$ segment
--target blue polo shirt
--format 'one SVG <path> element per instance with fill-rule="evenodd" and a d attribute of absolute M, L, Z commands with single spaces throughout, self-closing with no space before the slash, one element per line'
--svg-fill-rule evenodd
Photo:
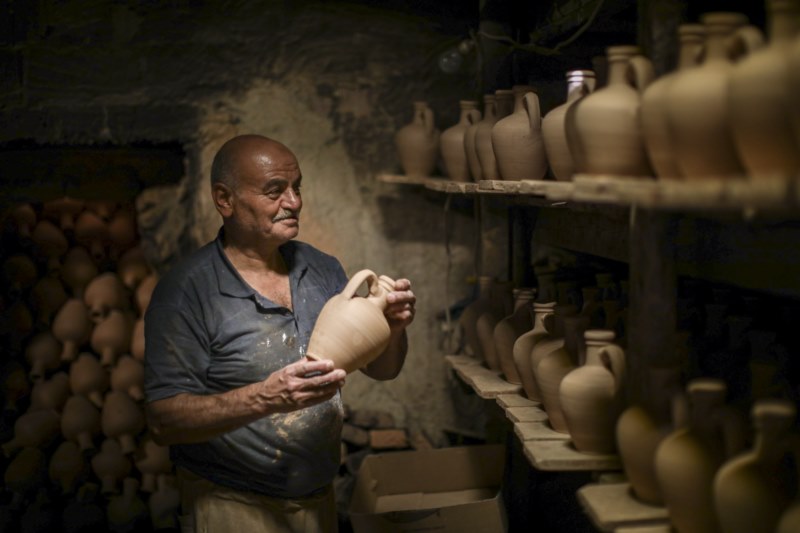
<path fill-rule="evenodd" d="M 247 284 L 229 261 L 222 248 L 223 230 L 217 239 L 201 248 L 166 274 L 155 288 L 145 316 L 145 400 L 151 402 L 184 393 L 205 395 L 223 392 L 266 379 L 273 372 L 303 357 L 315 322 L 324 304 L 345 287 L 347 278 L 339 261 L 305 243 L 292 240 L 279 249 L 288 267 L 293 307 L 293 312 L 264 297 Z M 323 403 L 289 413 L 273 414 L 204 443 L 169 446 L 174 463 L 214 482 L 231 488 L 287 498 L 311 495 L 331 483 L 339 467 L 340 438 L 343 413 L 341 395 Z"/>

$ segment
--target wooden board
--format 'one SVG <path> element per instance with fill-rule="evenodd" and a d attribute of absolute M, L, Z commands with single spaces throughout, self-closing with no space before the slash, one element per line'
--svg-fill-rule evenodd
<path fill-rule="evenodd" d="M 632 497 L 629 483 L 590 484 L 582 487 L 577 492 L 578 499 L 595 525 L 599 529 L 603 531 L 622 531 L 618 528 L 645 527 L 668 528 L 669 515 L 665 507 L 645 504 Z M 656 531 L 642 530 L 638 533 L 661 533 L 670 529 Z M 626 529 L 624 531 L 630 533 L 635 533 Z"/>
<path fill-rule="evenodd" d="M 617 470 L 621 469 L 621 461 L 617 455 L 586 454 L 575 450 L 568 438 L 560 440 L 524 440 L 524 453 L 534 467 L 540 470 L 549 471 L 590 471 Z"/>
<path fill-rule="evenodd" d="M 529 421 L 521 421 L 514 424 L 514 433 L 524 442 L 530 440 L 570 440 L 570 435 L 553 430 L 546 420 L 546 412 L 545 419 Z"/>
<path fill-rule="evenodd" d="M 539 407 L 531 406 L 526 407 L 510 407 L 505 410 L 507 418 L 513 422 L 527 422 L 546 421 L 548 417 L 545 411 Z"/>
<path fill-rule="evenodd" d="M 541 403 L 529 399 L 521 394 L 500 394 L 495 398 L 499 406 L 505 409 L 512 407 L 537 407 L 541 408 Z"/>
<path fill-rule="evenodd" d="M 446 361 L 451 364 L 452 368 L 464 382 L 471 386 L 480 397 L 487 399 L 494 399 L 500 394 L 518 394 L 522 389 L 520 385 L 510 384 L 501 377 L 499 372 L 494 371 L 487 368 L 481 364 L 474 358 L 466 356 L 449 355 L 445 357 Z"/>

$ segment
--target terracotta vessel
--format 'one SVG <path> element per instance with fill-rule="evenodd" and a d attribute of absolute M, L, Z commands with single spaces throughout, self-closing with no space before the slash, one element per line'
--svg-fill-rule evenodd
<path fill-rule="evenodd" d="M 495 91 L 496 116 L 498 121 L 499 120 L 506 117 L 513 113 L 515 101 L 513 89 L 499 89 Z"/>
<path fill-rule="evenodd" d="M 69 378 L 67 372 L 58 372 L 46 379 L 37 381 L 34 386 L 31 392 L 31 403 L 29 411 L 45 409 L 52 409 L 60 413 L 70 394 Z"/>
<path fill-rule="evenodd" d="M 63 441 L 50 458 L 48 473 L 51 481 L 61 488 L 62 494 L 71 494 L 76 490 L 77 484 L 84 476 L 88 465 L 85 460 L 81 451 L 76 444 L 70 441 Z"/>
<path fill-rule="evenodd" d="M 66 233 L 70 233 L 74 232 L 75 220 L 78 215 L 85 208 L 85 202 L 68 196 L 65 196 L 60 198 L 44 202 L 42 211 L 43 215 L 59 225 L 62 231 Z"/>
<path fill-rule="evenodd" d="M 476 124 L 481 118 L 481 113 L 478 108 L 478 102 L 473 100 L 461 100 L 459 103 L 460 115 L 457 123 L 442 132 L 440 147 L 446 177 L 453 181 L 466 182 L 471 180 L 464 144 L 464 137 L 467 130 L 472 124 Z"/>
<path fill-rule="evenodd" d="M 92 258 L 96 261 L 103 261 L 106 257 L 106 246 L 109 240 L 108 226 L 106 221 L 90 209 L 86 209 L 77 217 L 75 225 L 75 241 L 89 249 Z"/>
<path fill-rule="evenodd" d="M 0 325 L 1 330 L 6 336 L 7 342 L 11 352 L 17 352 L 21 350 L 25 341 L 34 330 L 35 324 L 33 315 L 26 303 L 20 299 L 10 304 L 5 310 L 3 322 Z"/>
<path fill-rule="evenodd" d="M 144 316 L 146 309 L 149 304 L 152 293 L 158 282 L 158 277 L 154 272 L 142 280 L 140 284 L 137 287 L 134 293 L 134 301 L 140 316 Z"/>
<path fill-rule="evenodd" d="M 472 123 L 465 132 L 464 137 L 464 147 L 467 159 L 467 162 L 471 177 L 473 181 L 478 181 L 489 178 L 483 176 L 478 150 L 478 142 L 477 135 L 480 125 L 486 121 L 488 112 L 494 118 L 494 94 L 487 94 L 483 96 L 483 111 L 481 119 Z"/>
<path fill-rule="evenodd" d="M 11 509 L 20 509 L 25 501 L 40 488 L 45 485 L 47 476 L 47 457 L 40 449 L 33 447 L 25 447 L 18 453 L 8 465 L 4 474 L 5 489 L 12 494 Z"/>
<path fill-rule="evenodd" d="M 22 203 L 10 210 L 5 221 L 11 228 L 12 232 L 16 233 L 19 239 L 24 241 L 30 239 L 31 234 L 37 222 L 37 217 L 36 212 L 31 204 L 27 203 Z"/>
<path fill-rule="evenodd" d="M 123 354 L 128 352 L 131 345 L 133 322 L 132 318 L 128 312 L 124 312 L 117 309 L 112 309 L 105 318 L 94 327 L 91 337 L 91 345 L 94 352 L 101 355 L 101 365 L 108 370 L 114 366 L 118 357 Z"/>
<path fill-rule="evenodd" d="M 161 446 L 155 443 L 150 437 L 146 437 L 141 443 L 139 449 L 136 454 L 135 465 L 141 476 L 142 481 L 141 490 L 144 492 L 153 493 L 156 489 L 157 478 L 162 475 L 168 474 L 172 471 L 173 465 L 170 459 L 169 450 L 169 446 Z"/>
<path fill-rule="evenodd" d="M 141 281 L 145 279 L 151 272 L 151 269 L 140 246 L 136 246 L 124 252 L 117 263 L 116 271 L 123 283 L 123 285 L 131 291 L 134 291 Z"/>
<path fill-rule="evenodd" d="M 92 321 L 96 324 L 98 324 L 107 318 L 112 310 L 119 310 L 124 311 L 130 309 L 130 296 L 126 288 L 117 274 L 113 272 L 104 272 L 95 277 L 86 287 L 84 295 L 84 301 L 89 310 Z"/>
<path fill-rule="evenodd" d="M 18 403 L 29 395 L 31 390 L 31 385 L 28 381 L 26 368 L 16 361 L 11 360 L 4 363 L 0 375 L 3 379 L 0 383 L 0 389 L 4 394 L 4 411 L 8 413 L 16 413 L 18 410 Z"/>
<path fill-rule="evenodd" d="M 721 530 L 714 508 L 713 491 L 713 480 L 718 469 L 729 456 L 740 451 L 743 445 L 743 428 L 737 416 L 725 407 L 726 385 L 719 379 L 703 378 L 691 381 L 687 387 L 689 406 L 688 425 L 672 433 L 663 440 L 656 451 L 656 473 L 672 526 L 681 533 L 713 533 Z"/>
<path fill-rule="evenodd" d="M 139 495 L 139 481 L 132 477 L 125 477 L 123 481 L 122 493 L 109 498 L 106 514 L 110 531 L 118 533 L 123 533 L 131 531 L 140 531 L 144 528 L 150 526 L 149 519 L 149 510 L 146 503 Z"/>
<path fill-rule="evenodd" d="M 791 432 L 796 416 L 796 407 L 788 400 L 759 400 L 751 410 L 756 434 L 753 448 L 725 463 L 716 474 L 714 481 L 714 500 L 718 519 L 724 533 L 774 533 L 782 514 L 789 505 L 794 494 L 796 482 L 791 461 L 790 447 Z"/>
<path fill-rule="evenodd" d="M 43 448 L 50 444 L 59 433 L 60 415 L 53 409 L 40 409 L 42 410 L 28 411 L 16 419 L 14 426 L 14 437 L 2 445 L 3 452 L 8 457 L 12 457 L 19 449 L 27 447 L 36 448 Z"/>
<path fill-rule="evenodd" d="M 86 202 L 86 210 L 90 211 L 100 218 L 102 220 L 106 222 L 110 220 L 118 208 L 119 207 L 118 203 L 112 200 L 90 200 Z"/>
<path fill-rule="evenodd" d="M 488 368 L 497 371 L 501 369 L 493 334 L 497 323 L 510 313 L 513 307 L 512 287 L 510 282 L 495 281 L 490 290 L 490 305 L 480 315 L 475 324 L 475 328 L 484 361 Z"/>
<path fill-rule="evenodd" d="M 472 355 L 481 360 L 484 360 L 482 348 L 477 335 L 476 325 L 478 319 L 483 312 L 491 306 L 491 289 L 494 283 L 494 279 L 490 276 L 479 276 L 478 281 L 478 294 L 476 299 L 466 306 L 459 317 L 459 325 L 462 330 L 465 346 L 466 354 Z"/>
<path fill-rule="evenodd" d="M 61 281 L 55 277 L 46 276 L 40 279 L 32 288 L 30 294 L 31 305 L 35 312 L 37 322 L 42 325 L 49 326 L 52 322 L 53 316 L 68 299 L 68 295 Z"/>
<path fill-rule="evenodd" d="M 708 13 L 700 16 L 707 33 L 704 60 L 699 66 L 681 72 L 671 84 L 666 106 L 673 138 L 676 157 L 682 175 L 687 179 L 720 178 L 741 177 L 744 172 L 733 141 L 730 118 L 730 101 L 728 95 L 730 77 L 733 67 L 730 58 L 732 51 L 731 42 L 746 43 L 746 48 L 755 49 L 760 41 L 754 28 L 746 25 L 746 16 L 735 13 Z"/>
<path fill-rule="evenodd" d="M 569 147 L 566 130 L 565 120 L 568 109 L 577 101 L 592 92 L 595 87 L 595 73 L 590 70 L 571 70 L 566 73 L 567 87 L 567 95 L 566 102 L 554 108 L 546 114 L 542 121 L 542 132 L 547 159 L 553 176 L 560 181 L 570 181 L 575 171 L 575 166 L 572 154 Z"/>
<path fill-rule="evenodd" d="M 150 519 L 155 529 L 176 529 L 179 525 L 178 517 L 180 504 L 180 493 L 176 486 L 175 476 L 162 474 L 157 477 L 158 488 L 150 497 L 148 501 L 148 505 L 150 512 Z"/>
<path fill-rule="evenodd" d="M 72 361 L 77 356 L 79 348 L 89 340 L 92 328 L 92 324 L 88 309 L 82 300 L 75 298 L 70 298 L 60 309 L 53 320 L 52 333 L 62 344 L 61 361 Z"/>
<path fill-rule="evenodd" d="M 111 391 L 106 394 L 101 413 L 101 426 L 104 434 L 109 438 L 114 438 L 119 440 L 122 452 L 126 454 L 133 454 L 136 450 L 136 437 L 145 427 L 144 412 L 125 392 L 117 391 Z"/>
<path fill-rule="evenodd" d="M 52 273 L 57 273 L 61 267 L 61 258 L 68 250 L 69 244 L 62 230 L 47 220 L 40 220 L 33 230 L 31 237 L 38 255 L 46 261 L 48 271 Z"/>
<path fill-rule="evenodd" d="M 676 156 L 669 124 L 669 118 L 666 107 L 666 101 L 671 85 L 679 73 L 697 65 L 701 58 L 705 36 L 705 27 L 701 24 L 682 24 L 678 28 L 679 51 L 677 69 L 662 76 L 649 85 L 642 95 L 641 108 L 641 119 L 645 140 L 645 145 L 649 159 L 658 178 L 673 179 L 681 177 L 681 172 L 676 160 Z"/>
<path fill-rule="evenodd" d="M 26 347 L 25 356 L 30 368 L 28 375 L 30 379 L 34 383 L 44 379 L 47 373 L 58 368 L 61 364 L 61 360 L 62 346 L 56 337 L 49 331 L 44 331 L 35 335 L 29 342 Z"/>
<path fill-rule="evenodd" d="M 86 396 L 92 403 L 98 407 L 102 407 L 104 400 L 104 394 L 109 387 L 109 377 L 108 373 L 102 366 L 97 358 L 92 354 L 88 352 L 83 352 L 71 363 L 69 372 L 71 389 L 74 394 Z"/>
<path fill-rule="evenodd" d="M 517 339 L 513 346 L 513 359 L 515 367 L 527 399 L 541 402 L 541 394 L 535 379 L 533 369 L 531 365 L 531 356 L 533 348 L 540 340 L 549 336 L 544 324 L 545 316 L 552 315 L 556 302 L 539 303 L 534 301 L 533 305 L 532 328 Z"/>
<path fill-rule="evenodd" d="M 788 111 L 795 105 L 796 92 L 792 90 L 790 78 L 790 54 L 800 32 L 800 3 L 796 0 L 767 0 L 769 45 L 751 53 L 736 64 L 731 71 L 729 85 L 729 109 L 734 145 L 749 177 L 757 179 L 770 178 L 787 179 L 796 176 L 800 167 L 800 152 L 795 141 L 791 115 Z"/>
<path fill-rule="evenodd" d="M 132 334 L 130 353 L 135 359 L 141 362 L 144 362 L 145 347 L 144 330 L 144 319 L 140 318 L 135 322 Z"/>
<path fill-rule="evenodd" d="M 120 207 L 113 215 L 108 223 L 109 256 L 112 260 L 117 261 L 123 253 L 132 248 L 138 240 L 138 236 L 136 214 L 133 208 L 129 207 Z"/>
<path fill-rule="evenodd" d="M 18 297 L 35 284 L 38 278 L 38 270 L 35 262 L 27 255 L 20 253 L 15 253 L 3 261 L 3 276 L 9 295 L 13 297 Z"/>
<path fill-rule="evenodd" d="M 492 143 L 491 136 L 491 132 L 494 125 L 498 119 L 498 108 L 497 95 L 484 95 L 484 110 L 482 119 L 478 124 L 475 136 L 476 151 L 482 179 L 489 180 L 495 180 L 499 179 L 499 173 Z"/>
<path fill-rule="evenodd" d="M 95 449 L 94 439 L 101 434 L 101 423 L 100 412 L 84 395 L 76 394 L 68 399 L 64 407 L 61 419 L 61 431 L 65 439 L 75 443 L 83 453 Z"/>
<path fill-rule="evenodd" d="M 101 482 L 101 493 L 107 495 L 118 493 L 118 486 L 119 482 L 129 475 L 132 469 L 132 465 L 130 459 L 123 453 L 119 443 L 114 439 L 104 439 L 101 445 L 101 451 L 97 455 L 93 456 L 91 462 L 92 470 Z"/>
<path fill-rule="evenodd" d="M 547 162 L 542 135 L 542 122 L 538 97 L 532 86 L 518 85 L 513 88 L 515 99 L 514 110 L 512 114 L 497 121 L 492 130 L 492 142 L 501 179 L 514 181 L 543 179 L 547 171 Z"/>
<path fill-rule="evenodd" d="M 618 346 L 613 344 L 614 332 L 609 330 L 586 330 L 584 334 L 586 345 L 586 363 L 568 373 L 563 379 L 559 387 L 560 404 L 575 448 L 583 453 L 614 453 L 616 449 L 615 427 L 624 406 L 625 352 Z"/>
<path fill-rule="evenodd" d="M 144 400 L 143 381 L 144 383 L 144 368 L 142 362 L 129 355 L 122 355 L 117 361 L 111 372 L 110 379 L 110 385 L 112 390 L 122 391 L 128 394 L 132 400 L 139 402 Z"/>
<path fill-rule="evenodd" d="M 432 110 L 425 101 L 414 101 L 413 106 L 413 116 L 411 122 L 399 129 L 395 136 L 395 142 L 402 169 L 406 175 L 421 176 L 433 176 L 440 150 L 440 132 L 435 126 L 434 115 Z"/>
<path fill-rule="evenodd" d="M 653 176 L 645 149 L 640 120 L 641 93 L 647 88 L 654 76 L 652 65 L 636 46 L 612 46 L 606 49 L 609 66 L 608 84 L 581 99 L 568 110 L 565 120 L 570 150 L 575 159 L 576 171 L 582 173 L 637 177 Z"/>
<path fill-rule="evenodd" d="M 61 272 L 61 277 L 64 282 L 71 291 L 73 297 L 82 299 L 84 294 L 85 287 L 98 275 L 98 269 L 86 248 L 79 246 L 70 248 L 65 257 Z"/>
<path fill-rule="evenodd" d="M 383 313 L 386 306 L 386 296 L 394 288 L 394 280 L 385 276 L 378 276 L 370 270 L 362 270 L 354 275 L 341 293 L 330 299 L 322 309 L 311 336 L 306 354 L 311 359 L 329 359 L 333 361 L 336 368 L 344 369 L 349 373 L 367 365 L 385 350 L 388 344 L 390 332 L 389 326 Z M 356 296 L 356 291 L 366 282 L 370 293 L 365 297 Z"/>
<path fill-rule="evenodd" d="M 513 356 L 514 346 L 518 338 L 533 328 L 533 302 L 536 292 L 531 288 L 517 288 L 512 291 L 514 298 L 514 312 L 498 322 L 494 329 L 493 336 L 499 366 L 506 380 L 510 383 L 520 385 L 522 382 L 516 367 Z"/>

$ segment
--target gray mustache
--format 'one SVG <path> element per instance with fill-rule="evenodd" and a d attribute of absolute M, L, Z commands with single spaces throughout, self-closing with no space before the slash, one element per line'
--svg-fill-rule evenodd
<path fill-rule="evenodd" d="M 277 216 L 272 219 L 272 222 L 278 222 L 285 219 L 292 218 L 299 218 L 297 212 L 290 210 L 282 210 Z"/>

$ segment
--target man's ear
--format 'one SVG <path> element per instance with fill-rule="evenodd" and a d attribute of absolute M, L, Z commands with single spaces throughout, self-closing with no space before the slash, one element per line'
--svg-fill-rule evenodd
<path fill-rule="evenodd" d="M 217 182 L 212 185 L 212 197 L 216 210 L 225 218 L 231 216 L 233 210 L 234 196 L 232 189 L 223 183 Z"/>

